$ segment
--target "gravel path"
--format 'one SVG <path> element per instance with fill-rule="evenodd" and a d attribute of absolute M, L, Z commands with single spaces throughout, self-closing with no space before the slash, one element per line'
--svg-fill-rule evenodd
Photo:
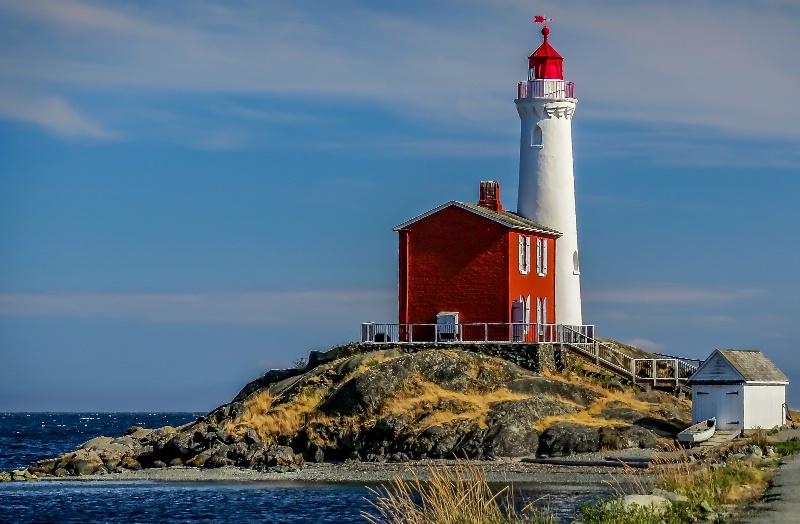
<path fill-rule="evenodd" d="M 781 465 L 772 482 L 772 486 L 764 497 L 764 502 L 756 507 L 757 511 L 756 515 L 740 522 L 744 524 L 757 524 L 778 523 L 783 524 L 800 523 L 800 455 L 795 455 L 784 460 Z"/>

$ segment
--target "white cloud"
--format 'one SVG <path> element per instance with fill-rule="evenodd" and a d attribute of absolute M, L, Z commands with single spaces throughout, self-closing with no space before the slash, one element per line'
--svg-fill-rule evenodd
<path fill-rule="evenodd" d="M 583 295 L 584 300 L 592 302 L 609 303 L 623 303 L 638 304 L 649 303 L 653 304 L 662 303 L 714 303 L 744 300 L 765 294 L 763 289 L 748 288 L 728 290 L 721 290 L 703 289 L 692 287 L 665 285 L 658 286 L 644 286 L 625 289 L 586 291 Z"/>
<path fill-rule="evenodd" d="M 110 318 L 154 322 L 280 326 L 323 326 L 351 324 L 354 331 L 358 330 L 358 323 L 371 320 L 384 321 L 396 317 L 395 294 L 376 291 L 328 291 L 183 293 L 118 294 L 108 293 L 63 294 L 0 294 L 0 316 L 98 318 Z"/>
<path fill-rule="evenodd" d="M 110 139 L 115 138 L 115 134 L 98 123 L 83 115 L 69 104 L 66 100 L 56 96 L 36 97 L 12 94 L 12 93 L 0 91 L 0 115 L 7 118 L 41 126 L 58 134 L 69 137 L 85 137 L 97 139 Z"/>
<path fill-rule="evenodd" d="M 530 22 L 532 5 L 526 0 L 497 0 L 493 2 L 446 2 L 420 10 L 382 10 L 379 3 L 338 4 L 335 10 L 317 2 L 160 3 L 152 4 L 33 0 L 22 2 L 0 1 L 0 13 L 9 26 L 25 24 L 29 31 L 8 31 L 0 64 L 0 81 L 23 93 L 33 87 L 67 100 L 67 93 L 113 93 L 123 97 L 131 91 L 154 93 L 252 93 L 315 100 L 374 104 L 402 118 L 435 123 L 442 130 L 468 128 L 506 137 L 515 120 L 512 100 L 516 82 L 525 76 L 525 56 L 538 45 L 537 27 Z M 794 4 L 768 1 L 745 3 L 693 2 L 647 3 L 575 1 L 568 5 L 552 0 L 539 3 L 536 9 L 554 14 L 552 42 L 566 57 L 566 75 L 577 83 L 579 118 L 685 127 L 688 132 L 670 138 L 695 152 L 688 157 L 703 161 L 703 134 L 800 140 L 800 106 L 786 102 L 800 87 L 800 39 L 795 38 L 800 15 Z M 436 8 L 450 12 L 448 16 L 432 16 Z M 664 144 L 644 144 L 652 150 Z"/>

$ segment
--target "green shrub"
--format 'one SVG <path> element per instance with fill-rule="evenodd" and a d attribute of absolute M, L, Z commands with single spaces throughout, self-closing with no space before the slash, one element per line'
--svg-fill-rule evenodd
<path fill-rule="evenodd" d="M 688 504 L 684 503 L 674 503 L 663 511 L 657 510 L 649 506 L 640 506 L 636 505 L 626 508 L 621 497 L 617 497 L 607 502 L 600 500 L 594 505 L 585 503 L 580 509 L 577 522 L 584 524 L 682 524 L 698 520 L 692 513 Z"/>
<path fill-rule="evenodd" d="M 797 437 L 793 437 L 793 438 L 787 441 L 783 442 L 779 442 L 772 445 L 777 452 L 782 455 L 792 455 L 800 452 L 800 441 Z"/>

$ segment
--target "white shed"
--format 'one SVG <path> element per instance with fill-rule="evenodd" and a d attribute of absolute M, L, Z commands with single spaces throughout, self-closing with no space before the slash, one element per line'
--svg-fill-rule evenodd
<path fill-rule="evenodd" d="M 717 429 L 753 429 L 757 427 L 769 429 L 786 423 L 786 386 L 790 381 L 761 351 L 745 350 L 715 350 L 711 355 L 687 381 L 692 389 L 692 410 L 693 424 L 716 416 Z"/>

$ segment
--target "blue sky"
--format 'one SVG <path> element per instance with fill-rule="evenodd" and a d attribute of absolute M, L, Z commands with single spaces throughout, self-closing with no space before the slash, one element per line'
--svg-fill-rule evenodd
<path fill-rule="evenodd" d="M 516 207 L 519 125 L 513 101 L 517 82 L 526 77 L 526 57 L 541 42 L 533 14 L 552 16 L 551 42 L 565 58 L 565 73 L 580 100 L 573 127 L 585 321 L 596 324 L 599 334 L 661 352 L 703 358 L 716 348 L 762 349 L 791 377 L 790 403 L 800 407 L 799 323 L 800 195 L 800 41 L 800 5 L 793 1 L 628 2 L 487 0 L 413 1 L 127 2 L 0 0 L 0 249 L 0 410 L 208 410 L 229 400 L 247 380 L 317 350 L 355 339 L 361 321 L 396 319 L 396 239 L 391 227 L 451 199 L 476 201 L 479 180 L 499 179 L 505 207 Z"/>

